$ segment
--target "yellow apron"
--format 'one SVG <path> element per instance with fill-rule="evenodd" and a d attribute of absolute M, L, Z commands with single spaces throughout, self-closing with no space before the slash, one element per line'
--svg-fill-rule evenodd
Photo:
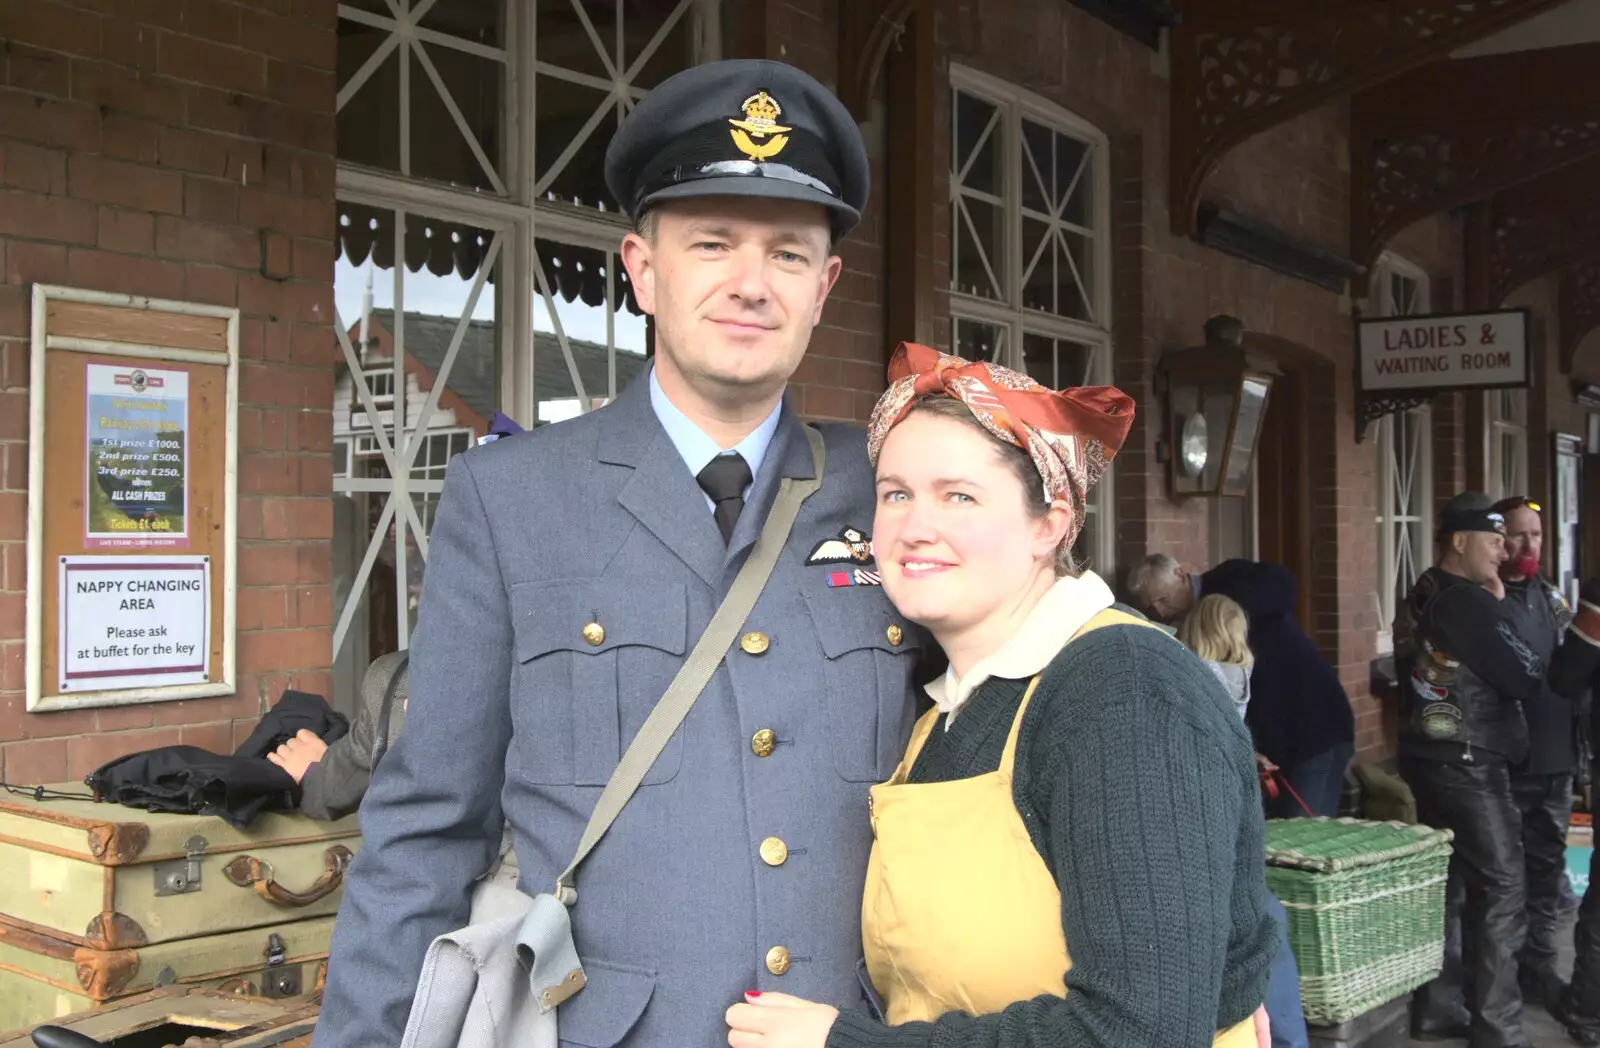
<path fill-rule="evenodd" d="M 1071 964 L 1060 921 L 1061 904 L 1058 886 L 1034 844 L 1013 800 L 1012 778 L 1019 728 L 1038 681 L 1036 676 L 1020 704 L 996 772 L 953 781 L 907 784 L 905 779 L 938 720 L 938 709 L 919 719 L 905 756 L 888 782 L 871 788 L 870 806 L 875 842 L 870 858 L 863 903 L 863 943 L 869 974 L 884 1001 L 887 1022 L 930 1021 L 952 1011 L 982 1016 L 1043 994 L 1066 995 L 1064 976 Z M 1216 1035 L 1218 1048 L 1256 1048 L 1253 1024 L 1249 1019 Z M 1097 615 L 1077 635 L 1111 624 L 1148 624 L 1110 609 Z"/>

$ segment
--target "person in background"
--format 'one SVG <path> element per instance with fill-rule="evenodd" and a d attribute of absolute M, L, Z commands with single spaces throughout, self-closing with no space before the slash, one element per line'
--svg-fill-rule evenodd
<path fill-rule="evenodd" d="M 1232 558 L 1203 574 L 1190 573 L 1167 554 L 1153 554 L 1134 567 L 1128 583 L 1135 601 L 1155 619 L 1179 623 L 1203 596 L 1222 594 L 1242 606 L 1249 621 L 1249 646 L 1254 655 L 1248 720 L 1258 752 L 1282 769 L 1291 787 L 1315 816 L 1338 816 L 1345 772 L 1354 754 L 1354 718 L 1349 699 L 1334 669 L 1295 619 L 1297 585 L 1293 575 L 1280 565 Z M 1275 814 L 1292 817 L 1304 813 L 1287 793 L 1277 803 Z"/>
<path fill-rule="evenodd" d="M 1213 594 L 1202 598 L 1178 628 L 1177 638 L 1205 661 L 1222 684 L 1243 720 L 1246 715 L 1250 699 L 1250 677 L 1254 659 L 1248 644 L 1248 620 L 1242 608 L 1233 600 L 1220 594 Z"/>
<path fill-rule="evenodd" d="M 1600 847 L 1593 851 L 1587 888 L 1582 898 L 1574 938 L 1574 963 L 1571 981 L 1549 1005 L 1551 1013 L 1565 1028 L 1571 1041 L 1586 1048 L 1600 1047 Z M 1589 580 L 1584 583 L 1571 633 L 1576 636 L 1600 636 L 1600 582 Z M 1600 647 L 1592 652 L 1593 663 L 1579 674 L 1576 683 L 1593 691 L 1600 688 Z M 1600 739 L 1600 704 L 1590 704 L 1591 738 Z M 1594 771 L 1600 775 L 1600 761 L 1596 761 Z"/>
<path fill-rule="evenodd" d="M 350 732 L 330 745 L 309 731 L 302 730 L 266 758 L 284 770 L 301 786 L 300 812 L 316 819 L 334 821 L 357 811 L 369 784 L 371 772 L 403 727 L 406 703 L 406 652 L 394 652 L 375 659 L 363 676 L 356 713 Z"/>
<path fill-rule="evenodd" d="M 1557 694 L 1547 683 L 1522 706 L 1528 729 L 1529 748 L 1526 760 L 1512 769 L 1511 793 L 1521 814 L 1526 880 L 1527 940 L 1520 957 L 1519 976 L 1525 1002 L 1547 1003 L 1564 985 L 1556 970 L 1557 948 L 1556 939 L 1565 869 L 1566 838 L 1573 802 L 1573 777 L 1578 759 L 1574 701 Z M 1505 517 L 1506 558 L 1499 572 L 1506 593 L 1502 603 L 1521 639 L 1548 664 L 1573 618 L 1572 612 L 1558 590 L 1541 576 L 1542 527 L 1539 505 L 1522 495 L 1497 502 L 1491 509 Z"/>
<path fill-rule="evenodd" d="M 1505 560 L 1506 520 L 1480 492 L 1463 492 L 1441 510 L 1437 563 L 1419 577 L 1396 619 L 1397 670 L 1409 703 L 1399 739 L 1400 773 L 1414 793 L 1421 822 L 1454 832 L 1447 897 L 1447 920 L 1461 920 L 1461 954 L 1468 972 L 1448 964 L 1441 976 L 1419 990 L 1413 1000 L 1413 1035 L 1429 1039 L 1467 1037 L 1470 1048 L 1520 1048 L 1528 1043 L 1523 1029 L 1518 957 L 1526 941 L 1525 878 L 1521 814 L 1511 794 L 1512 769 L 1529 755 L 1529 735 L 1523 707 L 1539 699 L 1547 685 L 1563 696 L 1582 689 L 1581 671 L 1593 665 L 1592 647 L 1600 632 L 1583 633 L 1600 622 L 1580 616 L 1548 662 L 1523 639 L 1505 602 L 1500 570 Z"/>
<path fill-rule="evenodd" d="M 1087 494 L 1126 435 L 1134 404 L 1114 388 L 1049 391 L 1022 374 L 908 344 L 897 350 L 868 434 L 879 490 L 873 542 L 885 591 L 905 618 L 928 628 L 950 659 L 950 669 L 926 688 L 935 705 L 920 719 L 898 770 L 862 807 L 875 838 L 861 911 L 866 970 L 881 999 L 881 1020 L 764 990 L 727 1011 L 731 1048 L 1023 1048 L 1197 1048 L 1255 1048 L 1269 970 L 1279 937 L 1264 909 L 1263 826 L 1248 737 L 1213 677 L 1191 653 L 1142 619 L 1114 610 L 1110 587 L 1072 564 L 1072 543 L 1084 520 Z"/>
<path fill-rule="evenodd" d="M 1178 638 L 1209 665 L 1234 703 L 1241 720 L 1245 718 L 1250 699 L 1249 682 L 1254 659 L 1247 642 L 1249 622 L 1242 608 L 1228 597 L 1214 593 L 1199 600 L 1178 631 Z M 1307 1048 L 1308 1034 L 1300 995 L 1298 967 L 1288 937 L 1287 913 L 1269 888 L 1266 905 L 1279 927 L 1280 945 L 1269 976 L 1266 1005 L 1273 1048 Z"/>

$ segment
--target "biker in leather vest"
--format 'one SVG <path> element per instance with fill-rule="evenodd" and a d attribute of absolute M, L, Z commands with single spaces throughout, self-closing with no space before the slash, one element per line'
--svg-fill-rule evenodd
<path fill-rule="evenodd" d="M 1437 760 L 1472 763 L 1474 750 L 1487 751 L 1516 764 L 1526 757 L 1529 743 L 1528 729 L 1521 702 L 1508 699 L 1463 660 L 1471 639 L 1451 627 L 1467 594 L 1451 592 L 1461 587 L 1479 588 L 1475 582 L 1434 567 L 1420 577 L 1402 606 L 1395 625 L 1396 662 L 1405 697 L 1407 715 L 1401 725 L 1401 747 L 1404 752 Z M 1514 634 L 1502 639 L 1524 674 L 1536 681 L 1544 676 L 1542 661 Z M 1518 665 L 1506 664 L 1514 672 Z"/>

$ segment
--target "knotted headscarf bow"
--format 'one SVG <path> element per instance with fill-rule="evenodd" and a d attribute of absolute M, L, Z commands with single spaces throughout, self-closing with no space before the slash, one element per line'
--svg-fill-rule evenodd
<path fill-rule="evenodd" d="M 1134 417 L 1134 400 L 1113 386 L 1079 387 L 1055 393 L 1022 373 L 991 363 L 977 363 L 914 343 L 900 343 L 888 366 L 889 388 L 878 401 L 869 424 L 868 453 L 875 467 L 888 432 L 907 416 L 917 401 L 932 396 L 947 396 L 962 402 L 990 434 L 1027 452 L 1041 476 L 1048 498 L 1065 500 L 1072 508 L 1073 520 L 1063 544 L 1071 547 L 1085 520 L 1088 490 L 1099 480 L 1126 437 Z"/>

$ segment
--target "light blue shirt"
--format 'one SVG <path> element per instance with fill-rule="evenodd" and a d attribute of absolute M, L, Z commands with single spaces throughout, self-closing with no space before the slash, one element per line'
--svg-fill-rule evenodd
<path fill-rule="evenodd" d="M 781 399 L 768 416 L 734 448 L 725 451 L 672 403 L 662 389 L 652 366 L 649 377 L 649 388 L 652 407 L 657 418 L 691 473 L 696 476 L 717 456 L 736 452 L 744 458 L 750 469 L 752 478 L 758 474 L 778 425 L 782 407 Z M 708 508 L 714 508 L 713 500 L 705 496 Z M 742 496 L 748 498 L 751 485 L 747 485 Z"/>

